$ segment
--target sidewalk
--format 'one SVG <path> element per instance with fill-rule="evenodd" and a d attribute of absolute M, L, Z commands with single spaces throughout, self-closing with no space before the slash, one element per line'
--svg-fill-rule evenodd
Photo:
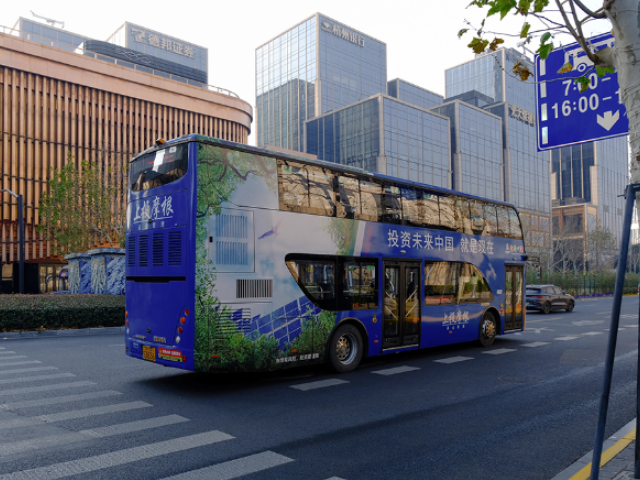
<path fill-rule="evenodd" d="M 90 336 L 101 335 L 124 334 L 125 330 L 125 326 L 120 327 L 111 327 L 89 328 L 75 329 L 53 330 L 26 331 L 10 332 L 0 332 L 0 341 L 14 339 L 26 339 L 59 337 L 78 336 Z"/>
<path fill-rule="evenodd" d="M 636 430 L 636 420 L 634 419 L 623 427 L 610 438 L 604 442 L 600 468 L 599 480 L 630 480 L 634 479 L 635 448 Z M 586 480 L 590 479 L 591 469 L 591 464 L 593 452 L 591 451 L 566 469 L 555 476 L 550 480 Z"/>

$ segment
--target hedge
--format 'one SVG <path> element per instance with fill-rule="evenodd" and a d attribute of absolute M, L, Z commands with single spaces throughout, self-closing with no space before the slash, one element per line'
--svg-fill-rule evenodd
<path fill-rule="evenodd" d="M 0 332 L 27 330 L 48 330 L 123 326 L 125 318 L 125 296 L 119 295 L 57 294 L 59 295 L 0 295 Z"/>

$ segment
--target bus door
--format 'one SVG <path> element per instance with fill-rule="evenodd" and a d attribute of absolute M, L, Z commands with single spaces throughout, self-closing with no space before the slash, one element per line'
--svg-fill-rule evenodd
<path fill-rule="evenodd" d="M 383 330 L 383 349 L 387 349 L 418 345 L 420 334 L 420 301 L 419 292 L 421 264 L 419 262 L 385 261 L 384 266 Z"/>
<path fill-rule="evenodd" d="M 505 331 L 522 329 L 523 323 L 524 279 L 524 267 L 521 265 L 505 265 L 505 304 L 504 308 L 505 316 Z"/>

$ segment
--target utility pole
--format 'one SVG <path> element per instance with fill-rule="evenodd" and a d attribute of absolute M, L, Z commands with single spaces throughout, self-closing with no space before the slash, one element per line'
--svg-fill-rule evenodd
<path fill-rule="evenodd" d="M 24 237 L 23 204 L 23 196 L 20 194 L 16 194 L 10 190 L 4 188 L 0 193 L 4 192 L 8 193 L 18 200 L 18 226 L 19 258 L 19 293 L 24 295 Z"/>

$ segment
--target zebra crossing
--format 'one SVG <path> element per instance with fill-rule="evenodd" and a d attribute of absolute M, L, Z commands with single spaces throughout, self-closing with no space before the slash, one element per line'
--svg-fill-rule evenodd
<path fill-rule="evenodd" d="M 44 449 L 68 448 L 69 445 L 86 443 L 102 439 L 112 439 L 115 443 L 120 436 L 154 429 L 152 438 L 156 441 L 128 448 L 118 448 L 105 453 L 48 464 L 28 469 L 1 473 L 0 480 L 49 480 L 60 479 L 126 465 L 133 475 L 140 462 L 171 454 L 233 441 L 236 437 L 216 429 L 174 438 L 162 428 L 190 422 L 185 416 L 174 414 L 157 416 L 121 423 L 108 423 L 120 413 L 138 411 L 153 412 L 153 404 L 141 401 L 122 401 L 124 393 L 113 390 L 100 390 L 95 381 L 68 381 L 76 375 L 42 363 L 0 347 L 0 396 L 9 401 L 0 404 L 0 472 L 4 463 L 33 454 Z M 272 469 L 294 462 L 295 460 L 270 450 L 238 458 L 166 477 L 161 480 L 230 480 Z M 103 424 L 92 428 L 74 431 L 63 426 L 65 421 L 89 418 Z M 42 408 L 55 406 L 63 411 L 55 413 L 42 413 Z M 3 358 L 21 359 L 20 362 L 3 362 Z M 45 385 L 25 386 L 30 383 L 41 382 Z M 29 417 L 23 414 L 25 409 L 31 409 Z M 98 402 L 103 404 L 92 406 L 90 402 Z M 345 480 L 338 477 L 325 480 Z M 17 439 L 12 436 L 21 431 Z M 68 393 L 77 389 L 77 394 Z M 35 395 L 43 398 L 30 398 Z"/>

